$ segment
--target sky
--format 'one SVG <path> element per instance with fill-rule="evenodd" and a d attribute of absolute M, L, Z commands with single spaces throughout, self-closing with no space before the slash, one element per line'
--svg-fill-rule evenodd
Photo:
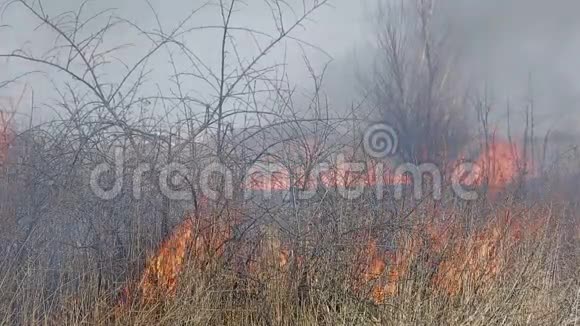
<path fill-rule="evenodd" d="M 466 78 L 466 87 L 486 85 L 498 103 L 523 103 L 531 88 L 537 101 L 539 128 L 578 131 L 580 123 L 580 24 L 576 14 L 580 11 L 580 0 L 440 0 L 436 3 L 437 33 L 447 34 L 451 52 L 458 54 L 456 64 Z M 350 107 L 357 99 L 360 86 L 356 77 L 357 70 L 371 63 L 375 52 L 373 20 L 378 0 L 331 0 L 330 5 L 322 8 L 293 36 L 323 49 L 325 53 L 309 48 L 305 50 L 315 67 L 320 72 L 325 63 L 330 63 L 326 79 L 327 92 L 337 110 Z M 0 52 L 10 51 L 21 46 L 41 52 L 52 44 L 52 38 L 43 29 L 35 30 L 34 18 L 11 6 L 1 18 L 0 25 L 7 24 L 12 27 L 0 29 Z M 106 8 L 116 8 L 116 14 L 147 28 L 156 28 L 155 18 L 145 0 L 93 0 L 86 9 L 92 12 Z M 238 26 L 251 27 L 272 31 L 273 27 L 272 18 L 265 9 L 263 0 L 246 0 L 235 13 L 233 23 Z M 175 0 L 171 1 L 151 0 L 150 4 L 158 14 L 164 29 L 170 29 L 191 10 L 200 6 L 204 2 L 199 0 Z M 219 48 L 219 34 L 205 31 L 192 33 L 185 41 L 213 66 L 218 64 L 216 52 Z M 302 50 L 294 43 L 288 46 L 288 69 L 295 84 L 309 86 L 308 73 L 303 64 Z M 112 43 L 135 43 L 135 46 L 122 53 L 126 61 L 134 61 L 143 50 L 133 31 L 120 29 L 107 39 Z M 192 25 L 215 24 L 219 19 L 219 12 L 211 7 L 198 12 Z M 47 12 L 54 13 L 75 9 L 79 4 L 79 0 L 59 0 L 45 4 Z M 158 67 L 153 74 L 162 81 L 166 76 L 166 57 L 152 58 L 151 66 Z M 1 62 L 0 69 L 7 75 L 16 74 L 24 68 L 13 62 Z M 38 97 L 50 97 L 50 87 L 45 81 L 34 89 Z M 240 37 L 239 42 L 241 50 L 252 56 L 251 39 Z M 505 118 L 501 113 L 503 104 L 498 104 L 497 122 Z M 14 98 L 15 89 L 1 93 L 5 97 Z M 274 52 L 272 61 L 283 52 Z M 397 3 L 401 0 L 381 0 Z M 301 0 L 288 1 L 299 4 Z"/>

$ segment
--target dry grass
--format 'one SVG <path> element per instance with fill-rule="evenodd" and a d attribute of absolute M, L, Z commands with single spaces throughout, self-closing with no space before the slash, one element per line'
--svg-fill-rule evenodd
<path fill-rule="evenodd" d="M 575 325 L 579 324 L 580 296 L 579 233 L 563 222 L 570 219 L 564 206 L 552 203 L 530 207 L 509 203 L 490 205 L 481 203 L 474 207 L 452 208 L 430 207 L 416 210 L 404 219 L 385 227 L 364 217 L 356 218 L 346 207 L 353 204 L 337 205 L 336 230 L 323 229 L 318 222 L 305 230 L 305 236 L 296 241 L 271 225 L 264 224 L 252 239 L 230 241 L 221 254 L 203 258 L 203 265 L 198 257 L 187 258 L 171 290 L 143 300 L 137 295 L 121 305 L 118 299 L 119 286 L 105 285 L 91 269 L 91 263 L 78 258 L 57 272 L 62 278 L 56 288 L 47 282 L 52 271 L 42 269 L 41 262 L 27 261 L 15 268 L 3 268 L 0 321 L 4 324 L 78 325 L 82 324 L 119 325 L 368 325 L 386 324 L 409 325 L 422 324 L 483 325 L 503 324 L 548 325 Z M 80 263 L 86 272 L 76 276 L 65 272 L 78 270 Z M 353 223 L 358 224 L 357 232 L 340 232 L 342 228 L 353 229 Z M 308 210 L 304 210 L 305 217 L 316 219 Z"/>

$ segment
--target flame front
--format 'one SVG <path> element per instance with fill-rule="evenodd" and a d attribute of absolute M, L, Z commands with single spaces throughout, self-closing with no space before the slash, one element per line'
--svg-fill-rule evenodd
<path fill-rule="evenodd" d="M 500 217 L 495 219 L 485 227 L 475 230 L 470 235 L 463 234 L 460 226 L 442 220 L 419 224 L 410 230 L 402 231 L 395 235 L 396 248 L 391 250 L 381 248 L 379 239 L 367 236 L 367 243 L 360 247 L 351 265 L 355 267 L 350 286 L 353 291 L 378 304 L 382 304 L 389 298 L 395 296 L 407 286 L 406 281 L 417 265 L 421 264 L 433 271 L 429 279 L 433 290 L 451 296 L 457 296 L 468 287 L 485 291 L 488 284 L 502 273 L 508 271 L 504 252 L 506 240 L 511 244 L 516 243 L 523 238 L 532 239 L 540 229 L 543 221 L 534 224 L 528 221 L 525 226 L 510 217 L 510 212 L 506 212 Z M 189 258 L 201 268 L 224 254 L 225 246 L 232 234 L 230 225 L 224 224 L 205 225 L 202 229 L 191 219 L 187 219 L 165 240 L 157 252 L 147 263 L 146 268 L 138 284 L 138 292 L 141 297 L 141 303 L 154 302 L 175 294 L 179 276 Z M 290 264 L 296 261 L 301 267 L 304 261 L 303 257 L 294 257 L 294 251 L 289 247 L 283 245 L 279 238 L 268 238 L 261 241 L 251 260 L 247 260 L 242 268 L 248 273 L 251 279 L 270 279 L 274 275 L 290 277 Z M 130 297 L 129 289 L 125 289 L 124 297 Z M 237 248 L 242 251 L 249 248 Z"/>
<path fill-rule="evenodd" d="M 179 276 L 183 269 L 187 259 L 189 259 L 203 268 L 213 260 L 219 258 L 224 252 L 226 242 L 232 237 L 231 225 L 206 218 L 186 218 L 162 244 L 154 256 L 147 261 L 145 269 L 138 285 L 140 299 L 145 302 L 150 302 L 175 293 Z"/>
<path fill-rule="evenodd" d="M 405 279 L 420 256 L 433 272 L 430 280 L 435 290 L 452 295 L 459 294 L 470 281 L 477 280 L 483 282 L 500 274 L 504 267 L 501 252 L 502 239 L 508 238 L 517 240 L 521 238 L 522 228 L 516 224 L 503 222 L 489 225 L 468 236 L 460 236 L 460 230 L 446 222 L 434 221 L 394 235 L 397 245 L 395 250 L 382 250 L 379 239 L 368 236 L 352 264 L 356 267 L 352 280 L 351 288 L 356 292 L 362 293 L 376 303 L 382 303 L 388 298 L 396 295 L 405 284 Z M 227 243 L 232 237 L 236 221 L 225 222 L 218 219 L 212 220 L 207 214 L 202 218 L 186 218 L 162 244 L 154 256 L 149 260 L 138 284 L 138 291 L 143 301 L 150 302 L 175 293 L 179 276 L 189 258 L 201 268 L 223 255 Z M 472 180 L 476 186 L 487 183 L 494 192 L 513 182 L 519 173 L 519 151 L 509 143 L 496 142 L 478 156 L 477 163 L 483 168 Z M 250 259 L 244 259 L 241 268 L 256 279 L 272 271 L 287 273 L 291 262 L 304 263 L 303 257 L 294 257 L 292 248 L 282 244 L 280 239 L 274 236 L 259 242 L 258 249 L 234 248 L 240 252 L 252 252 Z M 375 175 L 375 169 L 369 168 L 368 173 L 353 179 L 339 168 L 328 172 L 321 177 L 324 184 L 334 186 L 341 183 L 358 186 L 360 182 L 371 186 L 377 182 L 409 184 L 409 179 L 396 180 L 387 170 L 383 176 Z M 284 189 L 290 186 L 289 175 L 281 173 L 268 180 L 259 174 L 252 175 L 246 188 L 255 190 Z M 506 232 L 501 231 L 505 225 L 509 226 Z"/>
<path fill-rule="evenodd" d="M 193 241 L 193 224 L 191 220 L 187 219 L 181 224 L 169 238 L 164 241 L 155 256 L 151 258 L 148 262 L 139 284 L 139 289 L 141 293 L 146 300 L 150 300 L 159 296 L 174 293 L 177 283 L 177 279 L 184 264 L 187 253 Z"/>
<path fill-rule="evenodd" d="M 477 184 L 486 184 L 494 191 L 504 188 L 507 185 L 514 182 L 520 175 L 524 166 L 520 165 L 521 152 L 517 146 L 508 142 L 502 141 L 495 141 L 488 145 L 488 148 L 482 152 L 476 162 L 481 168 L 481 173 L 477 179 Z"/>
<path fill-rule="evenodd" d="M 371 238 L 360 251 L 364 258 L 357 263 L 362 265 L 355 279 L 354 290 L 366 295 L 377 304 L 381 304 L 388 298 L 396 295 L 400 288 L 405 287 L 405 279 L 412 271 L 413 264 L 427 264 L 427 268 L 433 271 L 430 281 L 433 289 L 450 296 L 459 295 L 466 287 L 477 288 L 481 291 L 486 291 L 492 280 L 508 270 L 505 260 L 505 243 L 515 244 L 524 239 L 534 239 L 539 233 L 545 220 L 527 221 L 525 228 L 521 221 L 512 218 L 510 212 L 506 211 L 486 226 L 468 235 L 462 235 L 459 226 L 440 221 L 432 221 L 423 225 L 417 225 L 412 231 L 402 232 L 397 236 L 397 248 L 393 250 L 381 250 L 376 239 Z"/>

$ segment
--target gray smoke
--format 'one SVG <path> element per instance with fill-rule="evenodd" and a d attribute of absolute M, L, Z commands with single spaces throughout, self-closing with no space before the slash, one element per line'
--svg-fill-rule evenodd
<path fill-rule="evenodd" d="M 446 36 L 448 47 L 445 52 L 453 56 L 454 70 L 465 77 L 464 88 L 482 90 L 484 85 L 495 100 L 494 118 L 496 123 L 505 126 L 506 104 L 509 100 L 513 109 L 513 123 L 522 122 L 524 106 L 530 94 L 534 97 L 536 108 L 536 127 L 540 134 L 550 129 L 577 134 L 580 124 L 580 20 L 580 0 L 436 0 L 434 33 Z M 368 69 L 373 51 L 368 50 L 376 45 L 374 37 L 376 30 L 375 22 L 377 3 L 401 4 L 411 7 L 415 0 L 368 0 L 363 2 L 367 25 L 358 40 L 353 40 L 354 61 Z M 335 61 L 334 70 L 339 70 L 343 77 L 333 80 L 344 80 L 336 92 L 343 96 L 352 92 L 353 85 L 351 57 L 345 55 Z M 352 7 L 357 6 L 345 0 L 336 0 L 336 7 Z"/>
<path fill-rule="evenodd" d="M 524 102 L 531 88 L 539 111 L 538 123 L 540 128 L 565 129 L 572 132 L 576 131 L 580 122 L 580 75 L 576 72 L 580 71 L 580 21 L 577 16 L 580 11 L 580 0 L 485 0 L 440 0 L 438 16 L 442 19 L 437 26 L 445 26 L 441 32 L 447 32 L 450 38 L 452 50 L 459 52 L 459 63 L 462 69 L 474 83 L 486 83 L 495 95 L 496 100 L 505 102 L 509 98 L 513 103 Z"/>

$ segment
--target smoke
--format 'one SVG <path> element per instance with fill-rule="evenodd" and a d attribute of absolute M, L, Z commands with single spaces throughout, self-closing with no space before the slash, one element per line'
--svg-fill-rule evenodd
<path fill-rule="evenodd" d="M 471 84 L 485 85 L 494 95 L 495 101 L 505 103 L 508 99 L 513 103 L 522 105 L 532 93 L 536 103 L 538 115 L 538 128 L 575 131 L 580 123 L 580 113 L 578 109 L 580 102 L 580 59 L 580 22 L 577 18 L 577 14 L 580 10 L 580 2 L 575 0 L 556 0 L 552 1 L 538 0 L 439 0 L 436 18 L 439 32 L 448 34 L 450 47 L 459 57 L 457 63 L 468 78 Z"/>
<path fill-rule="evenodd" d="M 577 134 L 580 123 L 580 45 L 580 21 L 577 17 L 580 10 L 580 0 L 434 0 L 435 4 L 433 28 L 436 35 L 445 37 L 446 45 L 444 52 L 452 57 L 454 71 L 462 76 L 463 86 L 473 91 L 483 92 L 484 87 L 495 103 L 492 116 L 498 126 L 504 127 L 506 123 L 506 107 L 509 100 L 512 110 L 512 127 L 520 130 L 524 121 L 524 108 L 532 94 L 536 110 L 535 128 L 540 136 L 548 130 Z M 331 78 L 332 82 L 342 84 L 332 86 L 337 90 L 333 93 L 342 99 L 351 94 L 356 93 L 351 70 L 361 70 L 365 76 L 370 73 L 373 51 L 376 47 L 376 27 L 377 7 L 381 4 L 403 4 L 410 9 L 416 0 L 369 0 L 363 2 L 365 8 L 361 14 L 366 17 L 366 25 L 358 40 L 353 41 L 353 55 L 345 55 L 334 62 L 334 70 L 330 72 L 341 77 Z M 336 0 L 336 6 L 354 7 L 343 0 Z"/>
<path fill-rule="evenodd" d="M 509 100 L 515 106 L 523 104 L 532 89 L 538 112 L 537 129 L 559 129 L 574 131 L 580 123 L 580 73 L 580 21 L 576 18 L 580 9 L 580 0 L 435 0 L 436 4 L 436 32 L 448 36 L 449 53 L 457 54 L 459 59 L 454 62 L 467 80 L 466 87 L 480 87 L 486 85 L 498 103 L 498 122 L 504 109 L 499 107 Z M 358 96 L 357 63 L 363 67 L 372 61 L 371 48 L 377 28 L 373 24 L 378 3 L 386 2 L 411 4 L 415 0 L 366 0 L 362 1 L 332 0 L 332 5 L 320 11 L 296 37 L 322 48 L 334 58 L 326 79 L 330 90 L 330 97 L 339 109 L 348 109 Z M 44 30 L 34 30 L 36 23 L 28 15 L 3 22 L 14 25 L 14 33 L 2 32 L 7 40 L 0 47 L 5 52 L 9 52 L 23 43 L 36 48 L 51 44 L 52 38 L 39 34 Z M 148 29 L 155 28 L 156 24 L 147 6 L 104 0 L 98 3 L 99 8 L 119 7 L 119 15 L 138 21 Z M 159 12 L 162 23 L 167 28 L 193 6 L 190 1 L 181 0 L 171 6 L 153 5 Z M 195 34 L 195 44 L 203 44 L 198 50 L 201 57 L 213 62 L 220 39 L 211 33 Z M 271 27 L 270 16 L 257 13 L 252 7 L 236 17 L 236 24 L 242 26 L 258 26 L 267 30 Z M 300 84 L 308 85 L 308 72 L 303 66 L 302 53 L 299 49 L 289 54 L 290 71 Z M 310 50 L 310 58 L 319 70 L 329 60 L 326 54 Z M 56 3 L 50 9 L 55 12 L 74 9 L 77 5 L 71 0 Z M 39 102 L 42 95 L 49 96 L 50 85 L 42 85 L 34 89 Z M 216 15 L 201 15 L 196 24 L 215 24 Z M 13 62 L 9 64 L 2 62 L 0 68 L 9 73 L 17 68 Z M 113 36 L 126 41 L 129 33 L 117 33 Z M 240 42 L 240 48 L 247 51 L 251 42 Z M 164 67 L 165 57 L 151 65 Z M 160 81 L 165 75 L 165 70 L 159 68 L 161 76 L 156 76 Z M 129 63 L 135 60 L 128 51 Z M 2 19 L 11 18 L 6 13 Z M 134 51 L 143 51 L 138 46 Z"/>

